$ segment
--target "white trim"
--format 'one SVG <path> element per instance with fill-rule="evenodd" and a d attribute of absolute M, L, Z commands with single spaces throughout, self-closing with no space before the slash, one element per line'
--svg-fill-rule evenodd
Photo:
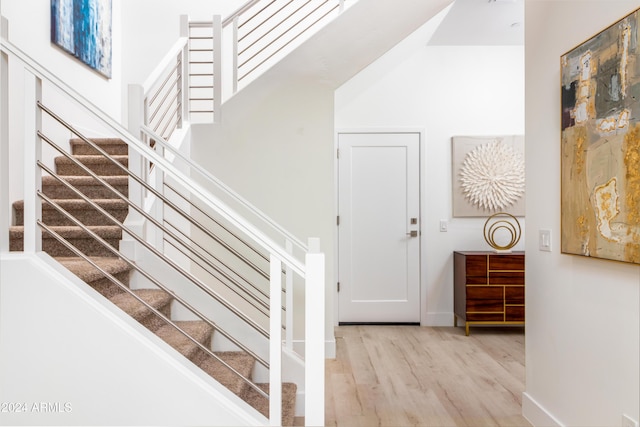
<path fill-rule="evenodd" d="M 522 397 L 522 416 L 534 426 L 557 427 L 564 427 L 565 425 L 556 418 L 526 392 L 523 392 Z"/>
<path fill-rule="evenodd" d="M 425 313 L 422 318 L 421 326 L 436 327 L 452 327 L 454 324 L 454 312 L 432 312 L 430 313 Z"/>

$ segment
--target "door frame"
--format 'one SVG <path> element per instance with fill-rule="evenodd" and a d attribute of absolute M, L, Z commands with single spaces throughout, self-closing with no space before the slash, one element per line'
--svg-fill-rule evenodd
<path fill-rule="evenodd" d="M 359 127 L 355 128 L 346 127 L 342 128 L 336 128 L 334 136 L 334 220 L 334 252 L 333 303 L 333 326 L 339 326 L 339 297 L 337 287 L 340 269 L 339 256 L 339 230 L 337 220 L 339 212 L 339 173 L 338 156 L 339 134 L 361 134 L 365 133 L 376 134 L 386 133 L 391 134 L 411 133 L 419 135 L 419 195 L 420 199 L 419 206 L 419 222 L 420 226 L 419 245 L 420 260 L 419 265 L 420 313 L 420 325 L 425 327 L 427 314 L 425 296 L 426 298 L 426 277 L 425 273 L 427 265 L 424 255 L 425 251 L 425 220 L 424 216 L 426 199 L 423 182 L 425 176 L 426 156 L 426 140 L 424 128 L 404 127 Z"/>

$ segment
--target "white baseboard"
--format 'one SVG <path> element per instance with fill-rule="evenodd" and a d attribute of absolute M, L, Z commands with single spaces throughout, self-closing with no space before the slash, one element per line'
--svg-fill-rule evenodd
<path fill-rule="evenodd" d="M 325 359 L 335 359 L 336 355 L 336 343 L 335 338 L 331 340 L 325 340 Z M 298 354 L 304 357 L 305 351 L 304 344 L 305 344 L 303 340 L 293 340 L 293 350 Z"/>
<path fill-rule="evenodd" d="M 453 326 L 454 316 L 452 312 L 437 312 L 433 313 L 427 313 L 423 316 L 421 324 L 422 326 L 441 327 L 448 327 Z"/>
<path fill-rule="evenodd" d="M 535 427 L 564 427 L 564 424 L 562 423 L 550 413 L 528 394 L 525 391 L 522 395 L 522 415 Z"/>

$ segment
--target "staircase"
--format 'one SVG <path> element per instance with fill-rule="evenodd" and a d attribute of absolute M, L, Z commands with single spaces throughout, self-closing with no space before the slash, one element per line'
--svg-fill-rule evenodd
<path fill-rule="evenodd" d="M 42 221 L 47 227 L 89 258 L 100 270 L 80 256 L 50 233 L 43 230 L 42 246 L 44 251 L 122 310 L 170 345 L 181 354 L 265 416 L 269 416 L 269 403 L 267 399 L 218 360 L 208 354 L 176 328 L 179 328 L 201 344 L 210 349 L 215 331 L 205 321 L 174 321 L 173 325 L 162 319 L 154 310 L 171 319 L 172 296 L 160 289 L 129 289 L 130 264 L 116 256 L 122 236 L 121 228 L 79 196 L 76 192 L 52 176 L 44 176 L 42 180 L 42 192 L 69 215 L 103 239 L 112 249 L 106 247 L 96 240 L 79 225 L 52 205 L 42 201 Z M 119 221 L 124 222 L 128 212 L 128 204 L 65 156 L 55 158 L 56 173 L 70 186 L 85 195 Z M 99 176 L 124 196 L 128 196 L 128 177 L 123 169 L 118 167 L 81 139 L 71 139 L 71 156 Z M 251 378 L 255 361 L 249 354 L 239 351 L 214 351 L 215 355 L 246 378 Z M 24 219 L 24 200 L 13 203 L 16 223 L 10 230 L 10 251 L 23 251 Z M 94 143 L 124 166 L 128 165 L 128 146 L 120 139 L 92 139 Z M 296 390 L 296 384 L 284 382 L 282 390 L 282 426 L 293 425 Z M 268 384 L 256 384 L 259 388 L 268 393 Z M 113 281 L 103 273 L 111 274 L 120 284 Z"/>

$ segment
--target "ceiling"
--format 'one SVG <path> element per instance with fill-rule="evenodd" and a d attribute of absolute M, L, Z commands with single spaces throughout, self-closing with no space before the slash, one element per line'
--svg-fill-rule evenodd
<path fill-rule="evenodd" d="M 455 0 L 442 22 L 433 35 L 428 44 L 432 46 L 437 45 L 524 45 L 524 0 Z"/>

